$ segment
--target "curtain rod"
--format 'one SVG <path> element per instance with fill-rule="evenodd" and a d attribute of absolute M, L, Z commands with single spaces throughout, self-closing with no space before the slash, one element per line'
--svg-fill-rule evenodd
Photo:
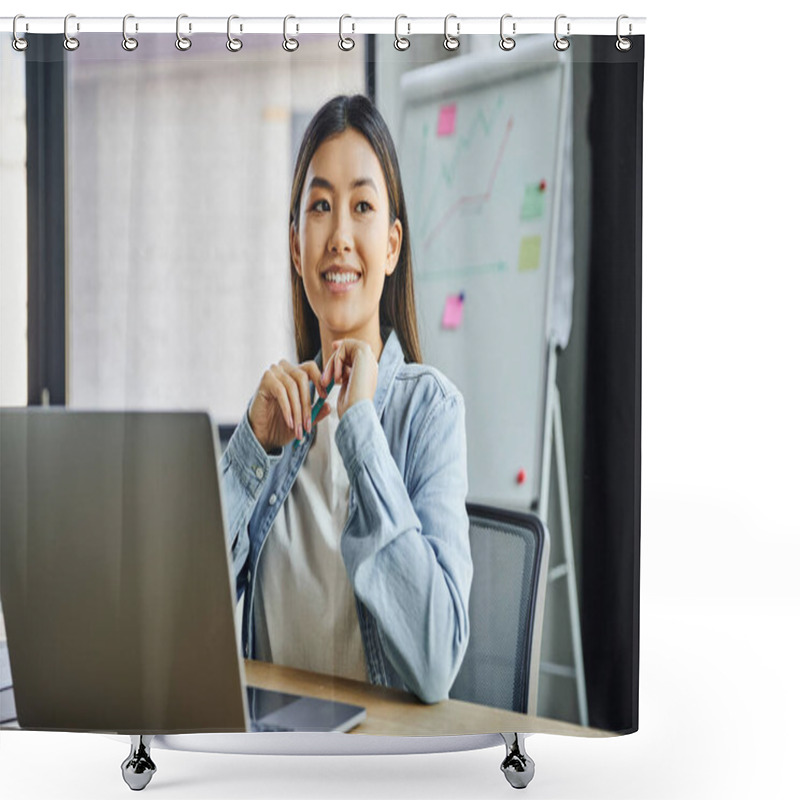
<path fill-rule="evenodd" d="M 298 16 L 282 17 L 233 17 L 230 23 L 235 34 L 283 34 L 287 29 L 290 34 L 340 34 L 349 35 L 354 33 L 395 34 L 412 37 L 417 34 L 445 34 L 445 17 L 357 17 L 345 15 L 341 17 L 312 17 Z M 504 14 L 503 29 L 507 36 L 530 34 L 554 34 L 557 26 L 559 36 L 588 35 L 615 35 L 627 36 L 644 34 L 645 17 L 594 18 L 559 15 L 555 17 L 516 17 Z M 43 34 L 64 34 L 66 25 L 70 36 L 87 33 L 122 32 L 122 17 L 84 17 L 70 14 L 67 19 L 59 17 L 18 17 L 16 31 L 20 37 L 28 33 Z M 447 30 L 451 36 L 475 34 L 500 34 L 501 17 L 462 17 L 448 15 Z M 229 17 L 200 17 L 181 14 L 180 29 L 183 34 L 212 33 L 228 33 Z M 126 25 L 127 33 L 176 33 L 177 17 L 137 17 L 129 15 Z M 12 33 L 14 17 L 1 17 L 0 31 Z"/>

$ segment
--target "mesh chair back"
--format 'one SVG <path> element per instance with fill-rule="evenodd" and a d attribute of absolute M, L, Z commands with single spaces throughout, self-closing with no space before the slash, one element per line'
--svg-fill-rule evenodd
<path fill-rule="evenodd" d="M 549 554 L 549 534 L 541 520 L 533 513 L 512 511 L 469 503 L 467 509 L 470 521 L 470 540 L 474 570 L 470 599 L 470 639 L 462 666 L 450 693 L 449 697 L 524 713 L 535 713 L 536 691 L 544 600 Z M 528 696 L 532 678 L 534 687 L 529 706 Z"/>

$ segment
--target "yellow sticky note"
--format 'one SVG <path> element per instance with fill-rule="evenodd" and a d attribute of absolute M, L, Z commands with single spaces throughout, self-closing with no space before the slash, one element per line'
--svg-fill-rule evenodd
<path fill-rule="evenodd" d="M 541 235 L 522 237 L 520 244 L 518 262 L 518 270 L 521 271 L 538 269 L 540 263 L 541 241 Z"/>

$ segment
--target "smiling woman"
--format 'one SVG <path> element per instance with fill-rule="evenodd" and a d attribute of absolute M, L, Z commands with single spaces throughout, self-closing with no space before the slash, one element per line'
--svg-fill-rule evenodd
<path fill-rule="evenodd" d="M 421 362 L 411 266 L 410 234 L 406 206 L 395 147 L 384 120 L 366 97 L 356 95 L 349 98 L 340 95 L 321 108 L 306 130 L 298 156 L 292 184 L 290 215 L 290 254 L 295 267 L 292 273 L 292 290 L 298 360 L 312 359 L 322 345 L 320 324 L 297 269 L 300 226 L 307 217 L 307 192 L 314 190 L 333 192 L 332 170 L 338 174 L 341 168 L 331 155 L 347 157 L 350 173 L 348 192 L 372 190 L 373 208 L 365 216 L 371 232 L 382 231 L 383 242 L 379 235 L 370 253 L 382 267 L 380 272 L 393 276 L 380 291 L 380 324 L 397 330 L 407 361 Z M 351 217 L 361 218 L 370 204 L 370 197 L 353 197 L 353 207 L 348 207 Z M 313 198 L 322 201 L 320 208 L 333 208 L 330 196 Z M 368 239 L 362 227 L 358 238 L 366 245 Z M 396 250 L 381 251 L 394 243 Z M 327 175 L 320 171 L 326 167 L 331 174 Z M 337 212 L 343 202 L 339 197 Z"/>
<path fill-rule="evenodd" d="M 385 280 L 396 268 L 403 237 L 403 225 L 390 211 L 388 194 L 380 163 L 368 140 L 357 130 L 348 127 L 344 132 L 331 136 L 318 149 L 311 160 L 301 198 L 299 218 L 290 227 L 290 244 L 293 264 L 302 280 L 305 294 L 319 323 L 323 360 L 327 364 L 331 353 L 333 340 L 348 337 L 368 342 L 378 360 L 382 347 L 379 332 L 379 307 Z"/>
<path fill-rule="evenodd" d="M 464 401 L 460 392 L 438 369 L 421 364 L 411 268 L 408 222 L 395 149 L 384 120 L 366 96 L 334 97 L 319 110 L 306 130 L 295 165 L 289 224 L 295 335 L 299 365 L 283 360 L 265 373 L 221 460 L 238 596 L 244 595 L 242 640 L 244 656 L 408 690 L 427 703 L 446 698 L 461 665 L 469 638 L 468 604 L 472 573 L 466 508 L 467 478 Z M 315 395 L 328 399 L 315 417 L 311 414 Z"/>

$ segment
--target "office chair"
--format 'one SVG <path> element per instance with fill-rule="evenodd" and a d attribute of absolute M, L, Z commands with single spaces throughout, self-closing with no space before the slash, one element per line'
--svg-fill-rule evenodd
<path fill-rule="evenodd" d="M 535 714 L 545 594 L 549 556 L 549 534 L 543 522 L 534 513 L 514 511 L 467 503 L 467 510 L 470 522 L 470 541 L 474 570 L 469 606 L 470 624 L 470 640 L 460 671 L 450 692 L 450 698 L 464 700 L 523 713 Z"/>

